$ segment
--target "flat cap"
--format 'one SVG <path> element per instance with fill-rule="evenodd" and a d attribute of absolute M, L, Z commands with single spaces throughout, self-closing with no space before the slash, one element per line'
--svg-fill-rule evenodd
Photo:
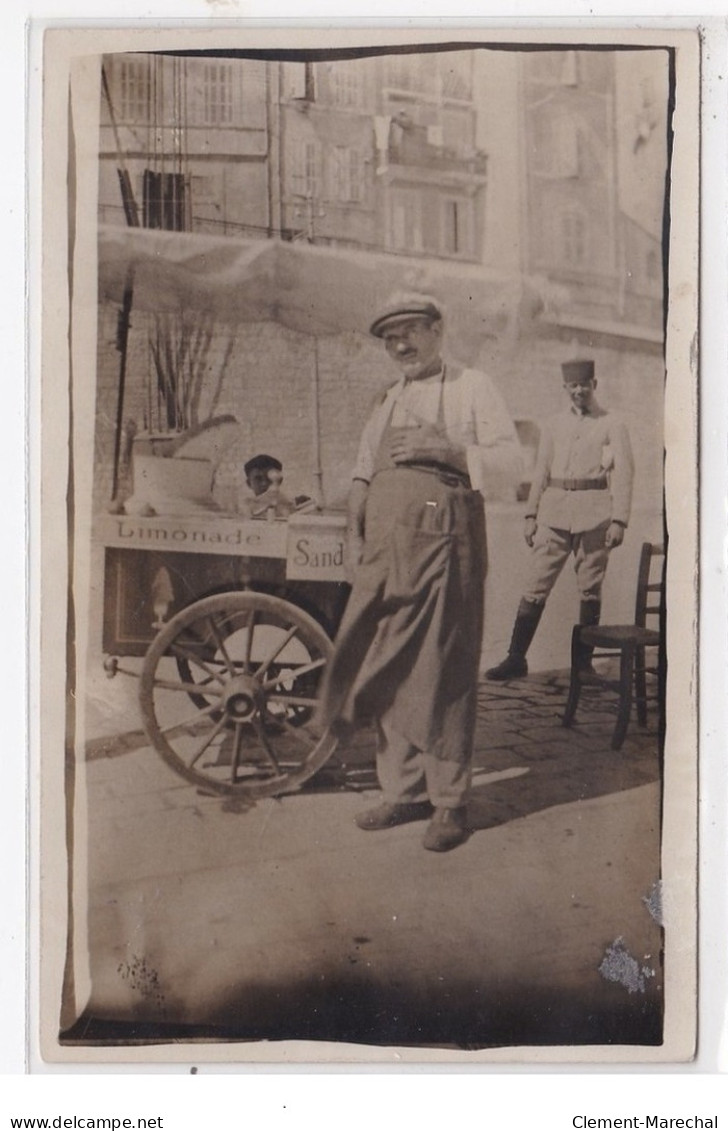
<path fill-rule="evenodd" d="M 593 380 L 595 376 L 595 365 L 593 360 L 589 359 L 580 359 L 566 362 L 562 364 L 562 372 L 564 382 L 574 384 L 586 383 Z"/>
<path fill-rule="evenodd" d="M 266 471 L 271 470 L 282 471 L 282 463 L 276 458 L 266 454 L 260 454 L 253 457 L 244 464 L 244 470 L 246 477 L 252 470 L 259 470 Z"/>
<path fill-rule="evenodd" d="M 433 322 L 442 319 L 442 313 L 435 299 L 430 296 L 415 293 L 393 295 L 370 326 L 370 334 L 381 338 L 387 327 L 399 321 L 404 321 L 414 318 L 423 318 Z"/>

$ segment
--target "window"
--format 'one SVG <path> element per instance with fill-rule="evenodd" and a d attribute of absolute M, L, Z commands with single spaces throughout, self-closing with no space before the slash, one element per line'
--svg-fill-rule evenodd
<path fill-rule="evenodd" d="M 468 109 L 452 108 L 443 110 L 442 117 L 442 130 L 444 147 L 460 156 L 473 152 L 474 121 Z"/>
<path fill-rule="evenodd" d="M 454 53 L 449 52 L 439 56 L 439 62 L 442 86 L 442 92 L 445 97 L 462 100 L 470 100 L 472 96 L 472 58 L 469 51 Z"/>
<path fill-rule="evenodd" d="M 230 125 L 233 120 L 233 71 L 231 63 L 205 63 L 203 73 L 204 121 L 206 125 Z"/>
<path fill-rule="evenodd" d="M 438 77 L 436 60 L 431 55 L 411 54 L 395 54 L 387 57 L 386 62 L 385 82 L 387 86 L 401 90 L 425 93 L 435 93 Z"/>
<path fill-rule="evenodd" d="M 554 51 L 535 51 L 526 55 L 523 60 L 526 82 L 551 86 L 563 85 L 565 76 L 568 78 L 568 67 L 565 67 L 565 55 L 574 54 L 570 52 Z"/>
<path fill-rule="evenodd" d="M 388 246 L 393 250 L 408 254 L 424 252 L 435 255 L 456 258 L 474 258 L 474 210 L 472 201 L 465 197 L 444 197 L 435 190 L 408 188 L 393 189 L 391 198 Z"/>
<path fill-rule="evenodd" d="M 473 219 L 472 202 L 464 198 L 451 198 L 443 201 L 442 250 L 445 254 L 453 256 L 465 256 L 473 254 Z"/>
<path fill-rule="evenodd" d="M 355 148 L 345 147 L 335 147 L 331 152 L 329 164 L 330 181 L 329 194 L 331 199 L 342 202 L 361 202 L 364 195 L 364 165 L 361 152 Z"/>
<path fill-rule="evenodd" d="M 119 68 L 119 88 L 120 100 L 119 111 L 121 120 L 128 122 L 149 122 L 151 115 L 151 94 L 150 65 L 147 60 L 130 60 L 121 62 Z"/>
<path fill-rule="evenodd" d="M 360 66 L 352 62 L 339 62 L 330 64 L 328 68 L 330 99 L 335 106 L 342 108 L 358 108 L 363 106 L 364 100 L 364 94 L 363 73 Z"/>
<path fill-rule="evenodd" d="M 143 227 L 179 231 L 187 230 L 188 185 L 183 174 L 161 173 L 145 168 L 143 176 Z"/>
<path fill-rule="evenodd" d="M 567 212 L 562 215 L 560 232 L 561 236 L 561 253 L 560 257 L 564 263 L 570 266 L 582 266 L 587 262 L 588 252 L 588 231 L 585 216 L 579 212 Z"/>
<path fill-rule="evenodd" d="M 420 195 L 416 190 L 404 189 L 396 189 L 392 194 L 390 209 L 390 217 L 389 244 L 391 249 L 408 253 L 423 251 Z"/>
<path fill-rule="evenodd" d="M 316 197 L 319 190 L 319 178 L 320 152 L 319 145 L 314 141 L 298 140 L 293 143 L 290 152 L 290 174 L 289 181 L 291 190 L 294 194 L 310 198 Z"/>

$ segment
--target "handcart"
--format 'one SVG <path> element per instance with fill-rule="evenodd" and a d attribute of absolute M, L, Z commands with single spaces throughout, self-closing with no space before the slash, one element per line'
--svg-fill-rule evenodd
<path fill-rule="evenodd" d="M 295 790 L 322 767 L 335 750 L 335 740 L 316 726 L 317 691 L 347 594 L 343 565 L 345 515 L 310 514 L 267 522 L 216 515 L 187 518 L 104 516 L 97 530 L 105 548 L 103 645 L 108 676 L 124 670 L 124 656 L 143 656 L 139 688 L 140 715 L 151 743 L 170 767 L 188 781 L 214 793 L 263 797 Z"/>
<path fill-rule="evenodd" d="M 334 737 L 317 729 L 317 693 L 348 593 L 344 573 L 345 513 L 328 513 L 319 491 L 318 512 L 263 521 L 225 514 L 112 511 L 96 517 L 95 531 L 104 553 L 104 645 L 107 675 L 124 669 L 124 656 L 143 657 L 139 689 L 141 716 L 153 748 L 185 779 L 215 793 L 262 797 L 296 789 L 321 768 L 334 751 Z M 130 317 L 184 314 L 199 322 L 210 314 L 226 325 L 273 323 L 311 339 L 315 357 L 318 340 L 330 335 L 358 336 L 366 343 L 368 316 L 385 294 L 405 286 L 449 297 L 448 322 L 464 357 L 476 358 L 482 343 L 514 335 L 516 312 L 541 310 L 542 300 L 524 279 L 470 265 L 288 244 L 278 240 L 247 241 L 107 227 L 99 230 L 99 297 L 118 314 L 117 348 L 121 351 L 115 454 L 121 448 L 127 335 Z M 313 367 L 314 478 L 321 482 L 318 369 Z M 164 390 L 166 413 L 179 408 L 166 384 Z"/>

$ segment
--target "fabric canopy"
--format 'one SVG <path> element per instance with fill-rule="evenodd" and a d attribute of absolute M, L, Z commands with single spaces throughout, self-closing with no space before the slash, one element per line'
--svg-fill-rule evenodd
<path fill-rule="evenodd" d="M 273 321 L 299 332 L 319 336 L 351 331 L 367 332 L 370 323 L 391 294 L 401 290 L 424 292 L 436 298 L 446 315 L 448 331 L 470 353 L 487 340 L 525 331 L 542 312 L 553 309 L 557 294 L 545 280 L 529 279 L 459 262 L 316 246 L 270 239 L 258 240 L 107 226 L 99 228 L 99 299 L 120 303 L 130 273 L 133 269 L 134 309 L 158 313 L 195 309 L 229 325 L 253 321 Z"/>

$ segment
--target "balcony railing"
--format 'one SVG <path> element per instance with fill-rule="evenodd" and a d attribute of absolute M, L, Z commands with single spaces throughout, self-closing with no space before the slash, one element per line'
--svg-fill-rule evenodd
<path fill-rule="evenodd" d="M 403 133 L 400 139 L 389 143 L 389 164 L 426 168 L 484 176 L 487 171 L 487 155 L 479 151 L 467 150 L 463 147 L 433 144 L 427 140 L 427 129 L 414 128 Z"/>

